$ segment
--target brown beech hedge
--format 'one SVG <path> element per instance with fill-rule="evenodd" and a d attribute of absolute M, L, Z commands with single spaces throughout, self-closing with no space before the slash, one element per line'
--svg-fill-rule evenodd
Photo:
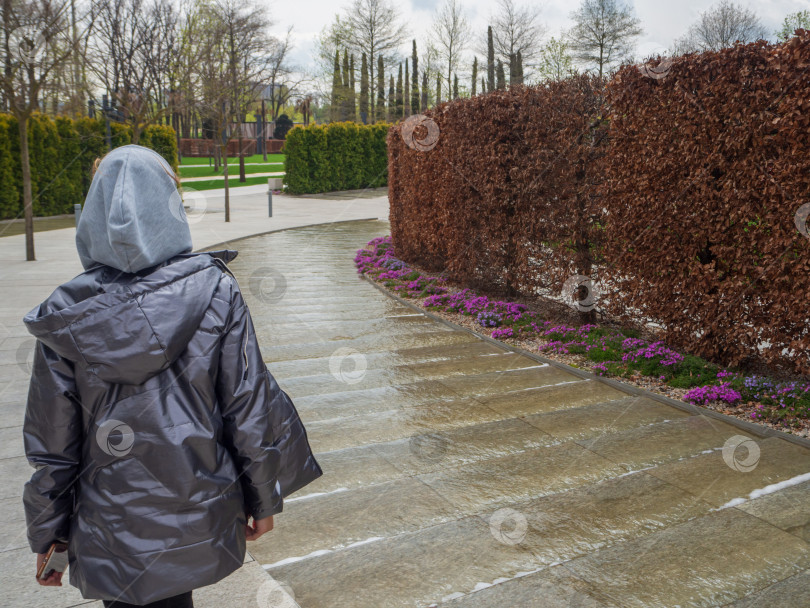
<path fill-rule="evenodd" d="M 560 293 L 576 274 L 593 280 L 599 309 L 628 323 L 643 320 L 661 325 L 668 345 L 733 366 L 759 359 L 804 374 L 810 373 L 810 242 L 803 223 L 810 205 L 810 32 L 799 31 L 797 36 L 778 46 L 762 42 L 623 68 L 606 84 L 586 75 L 534 87 L 519 86 L 444 104 L 392 127 L 388 135 L 391 233 L 397 257 L 471 286 L 507 296 Z"/>

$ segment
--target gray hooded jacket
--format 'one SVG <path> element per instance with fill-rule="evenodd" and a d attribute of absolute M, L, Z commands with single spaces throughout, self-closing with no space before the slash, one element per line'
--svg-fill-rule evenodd
<path fill-rule="evenodd" d="M 58 539 L 69 543 L 69 581 L 88 599 L 116 600 L 140 605 L 214 583 L 240 567 L 244 559 L 246 513 L 258 519 L 282 511 L 282 499 L 322 475 L 294 405 L 264 365 L 248 308 L 237 283 L 225 265 L 238 254 L 232 250 L 193 254 L 182 205 L 171 209 L 175 185 L 151 152 L 133 145 L 110 152 L 101 164 L 89 192 L 77 233 L 77 243 L 86 271 L 56 289 L 50 297 L 23 318 L 37 342 L 23 430 L 26 455 L 35 471 L 23 494 L 30 548 L 40 554 Z"/>

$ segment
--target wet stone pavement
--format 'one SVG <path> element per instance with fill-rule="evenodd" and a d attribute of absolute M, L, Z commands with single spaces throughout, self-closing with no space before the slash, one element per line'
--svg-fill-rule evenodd
<path fill-rule="evenodd" d="M 810 478 L 810 450 L 778 438 L 760 439 L 730 424 L 626 393 L 501 348 L 402 305 L 356 275 L 353 254 L 370 239 L 390 232 L 385 221 L 359 221 L 295 229 L 238 241 L 239 257 L 231 263 L 250 307 L 267 366 L 298 407 L 325 475 L 286 502 L 274 531 L 249 547 L 252 554 L 281 584 L 289 585 L 301 608 L 438 606 L 442 608 L 730 606 L 810 607 Z"/>

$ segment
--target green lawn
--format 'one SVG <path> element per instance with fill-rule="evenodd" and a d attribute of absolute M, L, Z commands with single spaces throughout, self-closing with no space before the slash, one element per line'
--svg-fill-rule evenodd
<path fill-rule="evenodd" d="M 181 166 L 188 166 L 199 165 L 207 167 L 209 166 L 209 157 L 183 157 L 181 161 Z M 284 162 L 285 156 L 284 154 L 267 154 L 267 163 L 278 162 Z M 245 157 L 245 163 L 264 163 L 263 155 L 259 154 Z M 234 165 L 239 166 L 238 158 L 234 157 L 229 157 L 228 162 L 229 166 Z M 213 161 L 210 165 L 213 166 Z"/>
<path fill-rule="evenodd" d="M 213 179 L 209 180 L 187 183 L 182 186 L 187 189 L 191 189 L 200 191 L 205 190 L 224 188 L 225 179 Z M 268 177 L 246 177 L 246 182 L 239 182 L 238 173 L 236 177 L 230 176 L 228 181 L 231 188 L 243 186 L 262 184 L 267 184 Z"/>
<path fill-rule="evenodd" d="M 180 166 L 180 178 L 215 176 L 223 176 L 222 166 L 217 173 L 212 166 Z M 253 165 L 245 165 L 245 174 L 277 172 L 284 172 L 284 162 L 276 162 L 272 163 L 268 162 L 267 164 Z M 239 175 L 239 164 L 229 164 L 229 176 Z"/>

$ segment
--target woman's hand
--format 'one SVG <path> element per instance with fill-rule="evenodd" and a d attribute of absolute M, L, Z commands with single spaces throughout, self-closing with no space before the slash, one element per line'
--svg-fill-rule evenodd
<path fill-rule="evenodd" d="M 253 519 L 253 526 L 246 523 L 246 540 L 251 541 L 256 540 L 263 535 L 263 534 L 272 530 L 274 526 L 273 515 L 257 520 Z"/>
<path fill-rule="evenodd" d="M 39 584 L 43 586 L 63 586 L 61 580 L 64 572 L 53 572 L 44 580 L 38 578 L 36 579 Z M 46 557 L 46 554 L 37 554 L 35 577 Z"/>

